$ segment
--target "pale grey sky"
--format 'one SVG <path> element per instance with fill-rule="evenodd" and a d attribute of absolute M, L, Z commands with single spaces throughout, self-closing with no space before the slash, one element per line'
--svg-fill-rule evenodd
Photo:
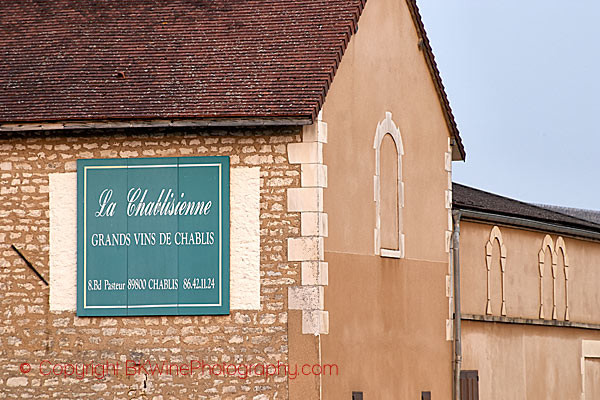
<path fill-rule="evenodd" d="M 559 1 L 555 0 L 417 0 L 467 153 L 467 163 L 454 162 L 454 181 L 525 201 L 583 208 L 600 209 L 600 186 L 598 176 L 600 168 L 600 77 L 600 0 Z"/>

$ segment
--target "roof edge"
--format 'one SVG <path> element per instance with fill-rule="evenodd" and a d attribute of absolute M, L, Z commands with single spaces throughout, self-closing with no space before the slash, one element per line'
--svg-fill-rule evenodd
<path fill-rule="evenodd" d="M 0 132 L 15 132 L 22 131 L 92 129 L 123 128 L 179 127 L 224 127 L 247 126 L 300 126 L 313 124 L 313 118 L 288 118 L 281 117 L 277 118 L 207 118 L 185 119 L 155 119 L 92 120 L 51 121 L 9 123 L 0 123 Z"/>
<path fill-rule="evenodd" d="M 594 222 L 583 219 L 579 217 L 567 214 L 566 213 L 546 208 L 539 204 L 531 203 L 509 197 L 470 186 L 459 183 L 452 181 L 453 185 L 460 186 L 467 189 L 494 196 L 513 202 L 521 204 L 525 206 L 532 207 L 545 211 L 549 211 L 553 213 L 562 215 L 572 219 L 581 221 L 583 223 L 587 224 L 591 224 L 600 226 Z M 472 209 L 483 210 L 478 207 L 474 207 L 462 206 L 468 209 Z M 543 221 L 533 218 L 528 218 L 536 221 Z M 527 218 L 521 215 L 520 218 Z M 453 202 L 453 207 L 456 206 Z M 457 206 L 460 208 L 460 205 Z"/>
<path fill-rule="evenodd" d="M 551 223 L 531 218 L 519 217 L 500 214 L 466 208 L 462 208 L 453 204 L 453 213 L 460 213 L 462 220 L 492 223 L 509 227 L 519 227 L 540 232 L 547 232 L 566 235 L 581 239 L 585 239 L 600 242 L 600 232 L 583 227 L 579 228 L 556 224 Z"/>
<path fill-rule="evenodd" d="M 448 128 L 452 136 L 453 161 L 466 161 L 466 152 L 459 133 L 458 127 L 453 114 L 435 59 L 421 16 L 420 12 L 415 0 L 406 0 L 414 24 L 419 38 L 419 48 L 423 53 L 426 62 L 440 102 Z"/>
<path fill-rule="evenodd" d="M 358 8 L 353 14 L 353 18 L 350 22 L 348 29 L 345 33 L 344 38 L 341 44 L 337 49 L 336 60 L 334 64 L 327 80 L 322 87 L 322 92 L 312 111 L 312 117 L 314 121 L 320 112 L 321 112 L 325 103 L 327 95 L 343 59 L 343 57 L 352 38 L 357 32 L 360 18 L 366 6 L 367 0 L 359 0 L 358 4 Z"/>

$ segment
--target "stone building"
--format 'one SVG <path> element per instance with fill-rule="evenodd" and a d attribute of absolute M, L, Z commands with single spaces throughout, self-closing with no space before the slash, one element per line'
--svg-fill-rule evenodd
<path fill-rule="evenodd" d="M 449 398 L 452 392 L 451 215 L 451 162 L 466 157 L 415 1 L 363 0 L 160 2 L 103 3 L 61 0 L 52 2 L 4 1 L 0 7 L 0 88 L 0 282 L 2 311 L 0 323 L 0 398 L 49 398 L 248 399 L 427 398 Z M 183 190 L 168 192 L 182 197 L 171 208 L 157 191 L 138 197 L 119 182 L 138 182 L 138 188 L 188 184 L 189 191 L 198 190 L 182 172 L 175 176 L 149 167 L 174 168 L 210 160 L 219 165 L 218 205 L 212 207 L 225 223 L 218 226 L 219 273 L 219 308 L 184 310 L 181 298 L 194 282 L 176 276 L 184 261 L 202 271 L 204 258 L 186 255 L 182 248 L 132 245 L 136 233 L 153 243 L 174 223 L 185 224 Z M 96 226 L 90 199 L 101 179 L 107 188 L 95 217 L 117 222 Z M 155 231 L 134 232 L 143 213 L 157 227 Z M 101 166 L 117 168 L 106 175 L 86 175 Z M 215 181 L 198 173 L 195 177 L 210 186 Z M 148 304 L 136 303 L 138 288 Z M 175 303 L 163 302 L 175 293 Z"/>
<path fill-rule="evenodd" d="M 479 399 L 557 399 L 600 399 L 600 297 L 597 259 L 600 224 L 598 213 L 527 204 L 452 183 L 452 161 L 465 160 L 465 153 L 415 1 L 371 0 L 184 1 L 111 3 L 63 0 L 51 2 L 4 1 L 0 6 L 0 364 L 0 398 L 211 399 Z"/>

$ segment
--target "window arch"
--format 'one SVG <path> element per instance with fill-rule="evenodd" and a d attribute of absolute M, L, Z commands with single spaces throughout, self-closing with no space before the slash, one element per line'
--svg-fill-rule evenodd
<path fill-rule="evenodd" d="M 404 200 L 404 194 L 402 178 L 402 167 L 401 158 L 404 153 L 400 131 L 392 119 L 392 113 L 386 112 L 385 118 L 378 123 L 374 140 L 374 147 L 376 155 L 376 167 L 374 179 L 374 194 L 376 205 L 376 225 L 374 233 L 375 241 L 375 253 L 384 257 L 400 258 L 404 257 L 404 240 L 402 218 L 402 212 Z"/>

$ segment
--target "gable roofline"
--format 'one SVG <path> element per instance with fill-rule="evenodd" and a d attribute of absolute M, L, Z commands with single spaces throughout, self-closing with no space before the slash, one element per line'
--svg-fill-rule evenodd
<path fill-rule="evenodd" d="M 452 136 L 452 156 L 455 161 L 466 161 L 466 152 L 451 108 L 431 46 L 421 16 L 420 12 L 415 0 L 406 0 L 411 16 L 419 38 L 419 49 L 422 51 L 437 93 L 447 126 Z"/>

